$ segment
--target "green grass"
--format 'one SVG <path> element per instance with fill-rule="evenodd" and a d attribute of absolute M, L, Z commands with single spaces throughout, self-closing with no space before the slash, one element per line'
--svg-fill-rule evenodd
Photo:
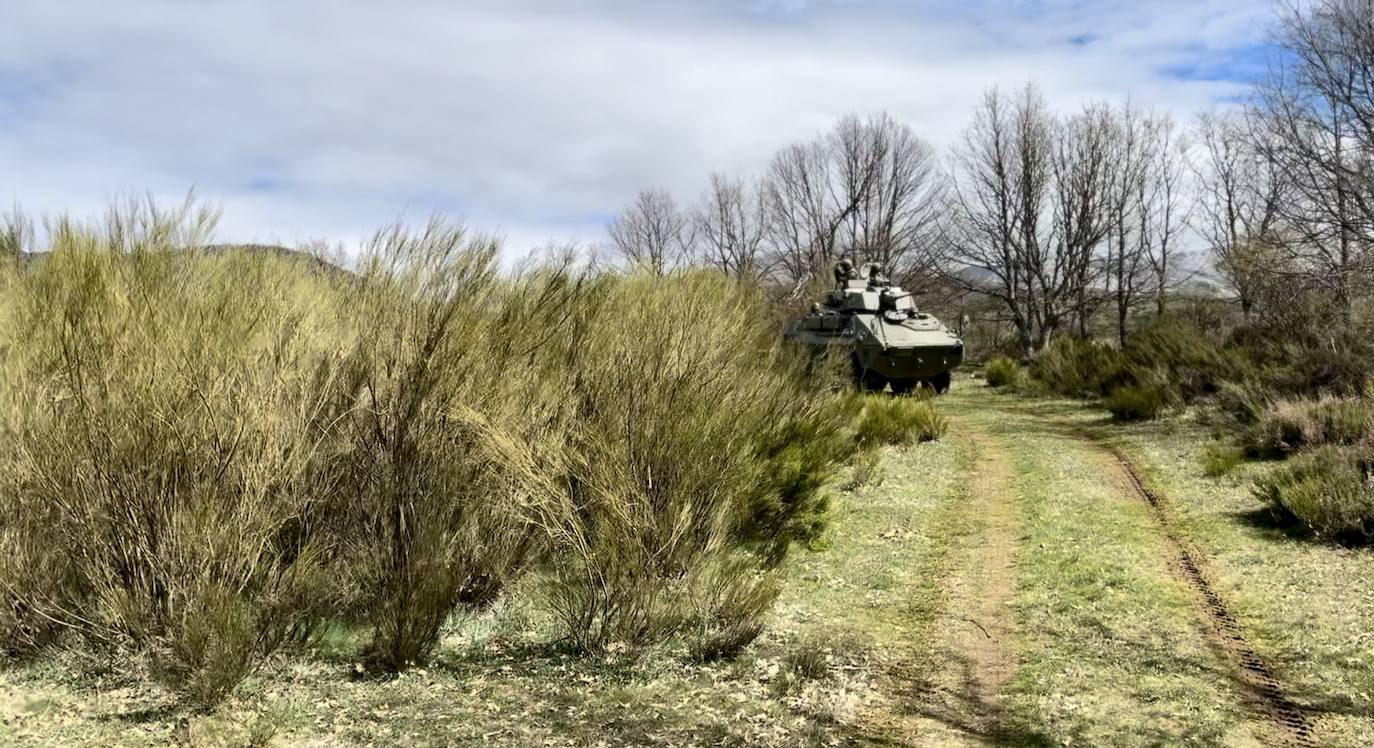
<path fill-rule="evenodd" d="M 1207 556 L 1214 588 L 1223 596 L 1251 643 L 1295 698 L 1315 720 L 1321 745 L 1360 746 L 1374 729 L 1374 642 L 1367 634 L 1374 612 L 1374 591 L 1363 581 L 1374 578 L 1374 553 L 1313 541 L 1295 528 L 1285 527 L 1251 488 L 1256 478 L 1282 468 L 1282 463 L 1241 463 L 1222 476 L 1208 476 L 1208 465 L 1199 458 L 1211 441 L 1210 429 L 1191 411 L 1179 417 L 1126 425 L 1109 424 L 1092 406 L 1062 401 L 1038 401 L 1029 407 L 1044 417 L 1074 423 L 1121 447 L 1145 470 L 1153 486 L 1169 498 L 1168 511 L 1185 538 Z"/>
<path fill-rule="evenodd" d="M 968 389 L 950 413 L 964 415 L 1008 444 L 1016 463 L 1024 534 L 1018 566 L 1018 593 L 1015 604 L 1023 666 L 1010 686 L 1011 720 L 1019 732 L 1056 744 L 1115 745 L 1216 744 L 1239 732 L 1237 698 L 1227 690 L 1228 680 L 1200 635 L 1185 587 L 1170 573 L 1160 536 L 1146 506 L 1108 477 L 1106 454 L 1053 425 L 1000 407 L 1015 400 Z"/>
<path fill-rule="evenodd" d="M 940 441 L 905 451 L 886 452 L 881 484 L 863 487 L 837 505 L 826 552 L 799 557 L 777 609 L 781 619 L 809 623 L 795 627 L 800 633 L 823 627 L 835 632 L 860 635 L 879 648 L 901 647 L 923 640 L 922 624 L 928 624 L 941 599 L 940 578 L 947 570 L 948 532 L 931 533 L 931 525 L 957 506 L 970 465 L 966 446 L 956 441 Z"/>
<path fill-rule="evenodd" d="M 1374 553 L 1325 544 L 1283 525 L 1250 487 L 1255 478 L 1283 467 L 1275 463 L 1249 463 L 1220 479 L 1208 478 L 1194 456 L 1206 437 L 1206 429 L 1185 421 L 1136 426 L 1121 435 L 1121 442 L 1146 465 L 1155 484 L 1167 494 L 1178 498 L 1171 506 L 1187 536 L 1210 554 L 1216 582 L 1254 643 L 1297 699 L 1318 715 L 1318 725 L 1328 745 L 1361 745 L 1374 728 L 1374 642 L 1367 633 L 1374 616 L 1374 591 L 1366 582 L 1374 577 Z"/>

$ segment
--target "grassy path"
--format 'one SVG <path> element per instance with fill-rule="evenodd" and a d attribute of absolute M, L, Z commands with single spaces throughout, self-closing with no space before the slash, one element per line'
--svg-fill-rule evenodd
<path fill-rule="evenodd" d="M 1022 400 L 969 390 L 976 407 L 1015 408 L 1043 421 L 1063 424 L 1127 456 L 1150 489 L 1162 499 L 1161 513 L 1183 546 L 1199 552 L 1209 586 L 1222 601 L 1231 620 L 1223 627 L 1233 629 L 1281 689 L 1280 696 L 1299 710 L 1310 734 L 1311 745 L 1369 746 L 1374 727 L 1374 593 L 1366 581 L 1374 577 L 1374 552 L 1315 541 L 1278 520 L 1251 491 L 1252 480 L 1279 466 L 1274 463 L 1248 463 L 1223 478 L 1204 475 L 1199 453 L 1210 438 L 1208 427 L 1187 415 L 1125 426 L 1108 423 L 1101 412 L 1076 402 Z M 1236 687 L 1243 695 L 1265 685 L 1242 662 Z M 1268 742 L 1301 743 L 1297 729 L 1259 735 Z M 1251 705 L 1273 713 L 1273 694 L 1250 693 Z M 1234 647 L 1220 655 L 1231 660 L 1233 677 L 1238 653 Z"/>
<path fill-rule="evenodd" d="M 1012 468 L 999 443 L 981 434 L 965 431 L 957 424 L 956 448 L 964 456 L 962 488 L 957 498 L 929 517 L 926 532 L 933 538 L 941 573 L 937 579 L 939 605 L 927 611 L 926 641 L 917 642 L 912 657 L 889 669 L 882 685 L 896 697 L 867 716 L 870 734 L 882 736 L 881 742 L 900 744 L 972 744 L 1007 741 L 1003 689 L 1018 668 L 1012 645 L 1015 627 L 1009 607 L 1015 587 L 1013 556 L 1016 550 L 1019 519 L 1011 495 Z"/>
<path fill-rule="evenodd" d="M 942 671 L 940 693 L 952 699 L 951 713 L 964 718 L 967 731 L 986 737 L 1002 737 L 1007 723 L 1002 691 L 1019 667 L 1014 647 L 1015 624 L 1009 611 L 1015 590 L 1015 559 L 1020 531 L 1015 503 L 1005 500 L 1012 492 L 1013 471 L 1001 444 L 976 432 L 970 432 L 968 438 L 978 453 L 962 520 L 980 530 L 958 567 L 945 583 L 950 592 L 949 605 L 942 615 L 937 646 L 959 665 Z"/>
<path fill-rule="evenodd" d="M 1246 745 L 1271 739 L 1252 716 L 1198 611 L 1193 592 L 1179 574 L 1169 541 L 1111 453 L 1054 419 L 1004 409 L 967 386 L 942 403 L 955 419 L 954 432 L 969 452 L 968 489 L 960 508 L 929 517 L 929 533 L 949 536 L 950 573 L 943 579 L 943 606 L 933 613 L 933 635 L 920 673 L 906 695 L 906 712 L 919 716 L 917 730 L 899 736 L 898 742 L 917 744 L 947 743 L 1141 745 L 1167 744 Z"/>
<path fill-rule="evenodd" d="M 954 435 L 968 452 L 964 509 L 928 517 L 929 533 L 950 538 L 950 566 L 921 677 L 910 678 L 908 709 L 928 722 L 894 741 L 908 744 L 1273 745 L 1366 745 L 1374 723 L 1369 701 L 1374 662 L 1366 627 L 1341 605 L 1368 612 L 1374 601 L 1354 577 L 1333 576 L 1374 567 L 1369 555 L 1258 531 L 1260 509 L 1246 506 L 1246 482 L 1201 479 L 1197 455 L 1207 436 L 1182 421 L 1126 428 L 1107 424 L 1101 414 L 1080 404 L 1016 400 L 967 383 L 941 404 L 955 419 Z M 958 624 L 987 619 L 994 624 L 979 640 Z"/>

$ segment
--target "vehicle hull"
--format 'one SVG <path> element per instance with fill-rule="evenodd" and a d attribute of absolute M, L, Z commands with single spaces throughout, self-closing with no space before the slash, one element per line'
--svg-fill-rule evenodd
<path fill-rule="evenodd" d="M 828 320 L 833 324 L 807 324 L 808 320 L 801 320 L 791 325 L 783 336 L 786 341 L 812 349 L 819 353 L 833 351 L 848 351 L 856 381 L 873 389 L 880 388 L 879 383 L 893 383 L 895 389 L 927 384 L 941 390 L 947 385 L 949 373 L 963 363 L 964 349 L 963 342 L 938 323 L 931 322 L 923 329 L 914 330 L 907 326 L 854 314 L 843 320 Z"/>

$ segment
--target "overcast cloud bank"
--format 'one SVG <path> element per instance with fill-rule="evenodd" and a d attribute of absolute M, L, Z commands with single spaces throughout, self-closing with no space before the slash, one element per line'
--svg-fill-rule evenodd
<path fill-rule="evenodd" d="M 1069 111 L 1089 99 L 1132 100 L 1188 119 L 1201 109 L 1236 98 L 1260 66 L 1270 7 L 1254 0 L 892 2 L 778 0 L 632 1 L 335 1 L 11 0 L 0 4 L 0 26 L 10 30 L 0 56 L 0 197 L 31 211 L 94 212 L 119 193 L 146 192 L 175 201 L 190 187 L 224 207 L 223 240 L 293 242 L 319 238 L 352 244 L 383 222 L 442 211 L 508 236 L 511 255 L 550 241 L 600 240 L 604 222 L 642 187 L 666 188 L 688 201 L 704 188 L 710 171 L 754 174 L 779 146 L 825 131 L 842 113 L 889 111 L 941 148 L 955 142 L 982 90 L 1036 80 L 1054 106 Z"/>

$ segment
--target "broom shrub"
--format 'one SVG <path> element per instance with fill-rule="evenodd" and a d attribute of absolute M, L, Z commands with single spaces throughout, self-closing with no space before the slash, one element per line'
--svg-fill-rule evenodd
<path fill-rule="evenodd" d="M 127 204 L 92 225 L 56 218 L 47 225 L 52 252 L 24 262 L 0 261 L 0 651 L 19 656 L 56 643 L 135 658 L 188 705 L 212 707 L 271 652 L 331 621 L 364 628 L 366 662 L 377 671 L 398 671 L 429 658 L 448 618 L 481 610 L 512 590 L 537 591 L 571 645 L 589 652 L 686 636 L 700 660 L 731 656 L 757 637 L 779 590 L 779 568 L 792 548 L 821 537 L 840 468 L 873 444 L 937 439 L 946 425 L 927 400 L 858 397 L 833 386 L 831 371 L 781 348 L 762 292 L 706 271 L 623 276 L 592 272 L 565 255 L 500 273 L 498 242 L 442 220 L 375 234 L 351 273 L 268 250 L 210 246 L 216 215 L 189 202 L 173 210 Z M 6 254 L 30 240 L 17 229 L 6 232 Z"/>

